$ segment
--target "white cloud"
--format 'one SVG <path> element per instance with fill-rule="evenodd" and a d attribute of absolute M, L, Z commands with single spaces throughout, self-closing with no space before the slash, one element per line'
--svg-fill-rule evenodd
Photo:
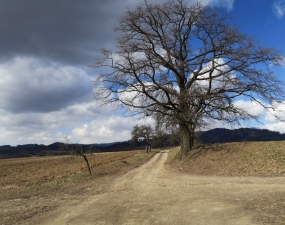
<path fill-rule="evenodd" d="M 113 109 L 98 106 L 94 101 L 71 105 L 63 109 L 56 111 L 47 113 L 43 112 L 24 113 L 12 114 L 0 108 L 0 145 L 10 144 L 11 145 L 35 143 L 42 144 L 50 144 L 59 141 L 65 141 L 64 137 L 67 136 L 73 141 L 79 141 L 82 143 L 105 143 L 117 141 L 125 141 L 130 139 L 133 126 L 137 124 L 149 124 L 154 125 L 154 121 L 150 118 L 138 120 L 138 118 L 117 116 L 113 114 Z"/>
<path fill-rule="evenodd" d="M 8 63 L 0 63 L 0 108 L 4 109 L 12 113 L 35 112 L 49 112 L 59 110 L 67 106 L 78 102 L 87 101 L 92 98 L 92 83 L 85 71 L 76 67 L 70 66 L 64 66 L 56 63 L 52 63 L 29 57 L 24 57 L 20 58 L 16 58 L 12 61 Z"/>
<path fill-rule="evenodd" d="M 131 132 L 133 127 L 137 124 L 147 124 L 154 125 L 153 119 L 149 118 L 142 119 L 138 120 L 132 117 L 112 116 L 108 118 L 98 119 L 93 120 L 89 123 L 84 124 L 72 130 L 72 138 L 80 140 L 80 143 L 104 143 L 120 141 L 128 141 L 131 137 Z"/>
<path fill-rule="evenodd" d="M 70 133 L 72 128 L 80 126 L 85 121 L 90 121 L 91 119 L 98 118 L 98 119 L 107 117 L 111 115 L 112 111 L 111 109 L 98 107 L 98 105 L 91 101 L 90 102 L 80 103 L 72 105 L 58 111 L 51 112 L 47 113 L 43 112 L 24 113 L 12 114 L 4 110 L 0 110 L 0 145 L 5 144 L 12 144 L 10 145 L 32 143 L 49 144 L 58 141 L 62 141 L 63 136 Z"/>
<path fill-rule="evenodd" d="M 103 142 L 123 141 L 129 139 L 131 130 L 136 123 L 135 118 L 121 118 L 113 115 L 114 109 L 112 108 L 102 107 L 92 100 L 93 94 L 93 89 L 89 71 L 77 67 L 48 62 L 30 57 L 19 57 L 8 63 L 0 63 L 0 145 L 8 144 L 12 145 L 33 143 L 44 144 L 50 144 L 57 141 L 64 141 L 64 136 L 67 135 L 75 140 L 79 139 L 86 143 Z"/>
<path fill-rule="evenodd" d="M 251 113 L 256 116 L 260 117 L 262 122 L 265 124 L 260 125 L 260 124 L 256 126 L 262 129 L 267 129 L 273 131 L 278 131 L 282 133 L 285 133 L 285 102 L 281 103 L 272 103 L 275 108 L 275 110 L 270 109 L 266 110 L 261 106 L 258 103 L 240 100 L 240 101 L 235 102 L 235 104 Z M 276 116 L 283 120 L 283 121 L 277 120 Z"/>
<path fill-rule="evenodd" d="M 62 141 L 63 136 L 70 131 L 74 127 L 81 125 L 82 122 L 93 119 L 100 116 L 106 117 L 112 114 L 111 108 L 102 108 L 92 100 L 93 91 L 92 84 L 88 74 L 82 69 L 71 66 L 64 66 L 59 64 L 47 62 L 29 57 L 23 57 L 17 58 L 10 62 L 0 64 L 0 145 L 7 144 L 11 145 L 32 143 L 47 144 L 58 141 Z"/>
<path fill-rule="evenodd" d="M 224 7 L 228 9 L 228 10 L 232 10 L 233 9 L 234 1 L 236 0 L 201 0 L 200 2 L 205 5 L 216 6 L 220 7 Z"/>
<path fill-rule="evenodd" d="M 212 62 L 207 63 L 203 68 L 201 72 L 201 73 L 205 73 L 203 74 L 197 77 L 197 78 L 202 80 L 198 80 L 197 79 L 197 84 L 202 86 L 206 88 L 206 90 L 209 86 L 209 80 L 210 80 L 211 81 L 211 85 L 213 90 L 216 89 L 229 88 L 232 86 L 232 82 L 234 81 L 236 77 L 233 73 L 227 71 L 230 71 L 230 68 L 222 58 L 218 58 L 214 60 L 214 65 L 215 69 L 212 73 L 212 66 L 213 68 Z M 211 79 L 209 79 L 210 76 L 210 72 L 211 72 L 213 77 L 218 76 L 218 77 Z M 221 72 L 226 73 L 220 76 Z M 208 80 L 203 80 L 204 79 L 208 79 Z M 191 79 L 191 78 L 192 77 L 188 78 Z"/>
<path fill-rule="evenodd" d="M 228 8 L 226 9 L 230 10 L 234 7 L 233 6 L 235 0 L 200 0 L 199 2 L 203 4 L 203 5 L 207 5 L 223 7 Z M 165 0 L 152 0 L 153 3 L 156 3 L 165 2 Z M 194 3 L 198 1 L 196 0 L 190 0 L 190 3 Z"/>
<path fill-rule="evenodd" d="M 284 16 L 285 10 L 285 0 L 275 0 L 273 4 L 273 11 L 278 18 L 280 19 Z"/>
<path fill-rule="evenodd" d="M 283 133 L 285 133 L 285 123 L 283 122 L 276 122 L 278 123 L 268 124 L 265 125 L 261 128 L 267 129 L 273 131 L 277 131 Z"/>
<path fill-rule="evenodd" d="M 232 124 L 228 124 L 221 122 L 218 121 L 210 125 L 209 129 L 224 127 L 230 129 L 237 129 L 242 127 L 246 127 L 250 126 L 257 127 L 260 129 L 267 129 L 273 131 L 278 131 L 282 133 L 285 133 L 285 102 L 278 104 L 275 103 L 274 107 L 276 107 L 275 111 L 271 110 L 267 110 L 262 107 L 262 106 L 255 102 L 247 101 L 243 100 L 239 100 L 235 102 L 234 101 L 234 105 L 240 108 L 245 110 L 255 116 L 259 117 L 261 123 L 249 123 L 245 122 L 244 124 L 242 121 L 241 125 Z M 275 116 L 273 115 L 279 116 L 283 121 L 277 120 Z"/>
<path fill-rule="evenodd" d="M 243 100 L 237 100 L 239 101 L 235 101 L 234 104 L 235 106 L 246 111 L 252 115 L 254 116 L 258 116 L 258 117 L 262 116 L 266 113 L 266 109 L 256 102 L 247 101 Z"/>
<path fill-rule="evenodd" d="M 280 119 L 285 121 L 285 101 L 281 103 L 277 103 L 275 102 L 272 104 L 274 108 L 274 111 L 273 109 L 269 109 L 266 113 L 266 114 L 265 118 L 266 122 L 276 122 L 279 120 L 276 118 L 280 118 Z"/>

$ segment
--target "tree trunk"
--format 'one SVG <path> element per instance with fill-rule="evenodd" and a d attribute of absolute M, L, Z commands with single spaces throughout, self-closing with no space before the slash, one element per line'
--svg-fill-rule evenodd
<path fill-rule="evenodd" d="M 145 149 L 146 149 L 146 153 L 150 152 L 149 151 L 149 146 L 146 146 Z"/>
<path fill-rule="evenodd" d="M 84 154 L 83 157 L 86 162 L 88 168 L 89 174 L 90 176 L 91 174 L 91 170 L 88 159 L 87 158 Z"/>
<path fill-rule="evenodd" d="M 180 160 L 184 159 L 187 153 L 191 150 L 193 146 L 194 136 L 194 131 L 192 132 L 186 124 L 180 124 L 180 141 L 181 145 L 180 156 Z"/>

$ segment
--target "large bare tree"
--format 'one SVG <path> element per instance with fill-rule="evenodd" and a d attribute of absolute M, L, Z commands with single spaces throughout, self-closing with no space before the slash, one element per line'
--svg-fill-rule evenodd
<path fill-rule="evenodd" d="M 94 67 L 100 67 L 101 74 L 95 83 L 95 99 L 106 104 L 114 104 L 123 105 L 132 113 L 141 113 L 147 116 L 160 115 L 166 118 L 165 122 L 171 120 L 179 126 L 181 141 L 181 158 L 192 149 L 195 129 L 204 127 L 209 122 L 215 120 L 224 121 L 232 123 L 247 119 L 257 119 L 250 112 L 235 104 L 236 99 L 242 97 L 255 102 L 268 109 L 275 106 L 271 103 L 281 103 L 284 99 L 283 84 L 270 69 L 281 64 L 284 59 L 279 51 L 273 48 L 265 47 L 249 36 L 240 32 L 238 26 L 234 25 L 230 17 L 222 11 L 203 6 L 199 3 L 190 5 L 186 0 L 171 0 L 159 5 L 151 4 L 146 0 L 133 10 L 127 10 L 120 20 L 119 26 L 115 30 L 121 34 L 116 43 L 114 52 L 103 48 L 101 57 L 95 62 Z"/>

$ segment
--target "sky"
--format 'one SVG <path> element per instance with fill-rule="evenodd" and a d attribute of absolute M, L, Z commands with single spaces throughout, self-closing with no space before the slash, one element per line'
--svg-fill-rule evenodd
<path fill-rule="evenodd" d="M 82 1 L 72 0 L 55 0 L 45 1 L 23 0 L 1 0 L 0 5 L 0 145 L 14 145 L 35 143 L 42 144 L 49 144 L 59 141 L 64 141 L 65 137 L 81 143 L 105 143 L 130 140 L 133 125 L 146 123 L 153 124 L 153 120 L 149 118 L 142 120 L 121 115 L 113 109 L 100 107 L 93 98 L 93 82 L 99 72 L 87 66 L 93 64 L 102 47 L 113 49 L 117 34 L 113 31 L 127 7 L 133 8 L 141 1 L 137 0 L 86 0 Z M 285 57 L 285 0 L 202 0 L 202 4 L 225 8 L 233 17 L 235 22 L 240 25 L 240 30 L 258 39 L 263 45 L 280 49 Z M 240 100 L 237 104 L 247 108 L 253 113 L 261 117 L 263 124 L 249 124 L 247 125 L 278 131 L 285 133 L 285 123 L 277 121 L 266 111 L 256 105 Z M 285 81 L 285 67 L 275 71 L 281 79 Z M 149 0 L 154 3 L 164 2 L 161 0 Z M 215 124 L 216 128 L 224 124 Z"/>

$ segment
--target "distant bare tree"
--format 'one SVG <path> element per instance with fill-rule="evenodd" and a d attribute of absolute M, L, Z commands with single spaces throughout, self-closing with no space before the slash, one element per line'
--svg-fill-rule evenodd
<path fill-rule="evenodd" d="M 143 4 L 138 5 L 134 10 L 127 10 L 120 20 L 120 26 L 115 30 L 121 34 L 116 43 L 114 52 L 103 48 L 102 55 L 93 66 L 103 71 L 95 83 L 95 99 L 105 104 L 114 104 L 123 105 L 132 113 L 139 113 L 149 116 L 160 114 L 180 127 L 181 159 L 192 149 L 195 130 L 206 126 L 209 122 L 218 120 L 230 123 L 237 123 L 241 120 L 258 119 L 255 115 L 235 104 L 236 99 L 242 96 L 247 99 L 257 103 L 266 109 L 275 109 L 276 103 L 281 103 L 285 98 L 283 84 L 271 70 L 275 66 L 280 65 L 284 60 L 280 52 L 273 48 L 265 47 L 249 36 L 240 32 L 229 16 L 221 11 L 210 8 L 197 3 L 190 6 L 187 0 L 171 0 L 161 4 L 152 4 L 145 0 Z M 101 69 L 107 67 L 106 71 Z"/>
<path fill-rule="evenodd" d="M 132 135 L 132 139 L 134 140 L 138 140 L 139 138 L 143 138 L 147 144 L 148 145 L 146 149 L 147 153 L 148 152 L 152 150 L 152 147 L 153 131 L 150 125 L 137 125 L 133 127 Z"/>
<path fill-rule="evenodd" d="M 86 165 L 88 169 L 89 175 L 91 175 L 91 170 L 88 158 L 88 156 L 92 151 L 91 152 L 92 148 L 91 146 L 86 146 L 78 143 L 71 143 L 69 139 L 66 136 L 65 139 L 65 143 L 62 144 L 61 150 L 68 153 L 73 155 L 82 157 L 86 163 Z"/>

